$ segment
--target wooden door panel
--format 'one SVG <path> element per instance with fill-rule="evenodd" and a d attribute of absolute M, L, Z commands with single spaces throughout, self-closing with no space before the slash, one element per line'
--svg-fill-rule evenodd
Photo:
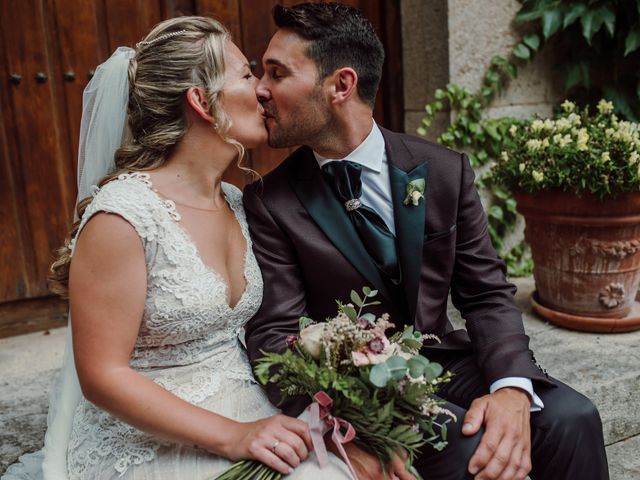
<path fill-rule="evenodd" d="M 195 15 L 197 10 L 196 5 L 196 0 L 164 0 L 161 6 L 161 17 L 164 19 L 179 16 L 191 15 Z"/>
<path fill-rule="evenodd" d="M 30 245 L 23 240 L 24 235 L 21 226 L 24 221 L 21 217 L 22 213 L 18 207 L 18 200 L 21 196 L 15 187 L 15 180 L 12 166 L 15 149 L 8 143 L 6 111 L 0 106 L 0 203 L 3 207 L 0 217 L 0 301 L 8 301 L 23 298 L 28 294 L 27 279 L 34 276 L 28 269 L 25 253 L 31 250 Z M 4 68 L 0 68 L 4 80 L 9 77 L 4 74 Z M 4 49 L 1 41 L 0 43 L 0 48 Z"/>
<path fill-rule="evenodd" d="M 27 296 L 45 295 L 47 291 L 44 280 L 52 257 L 51 252 L 59 246 L 69 225 L 70 218 L 68 206 L 73 195 L 69 188 L 73 175 L 70 167 L 67 137 L 60 127 L 61 114 L 56 98 L 55 59 L 48 48 L 50 43 L 46 35 L 48 29 L 45 20 L 44 2 L 36 0 L 25 0 L 18 2 L 1 2 L 0 19 L 4 44 L 12 46 L 5 52 L 9 71 L 19 72 L 23 78 L 19 85 L 9 90 L 11 111 L 14 119 L 21 177 L 24 202 L 21 206 L 20 217 L 29 227 L 31 245 L 24 247 L 32 249 L 35 260 L 35 278 L 27 278 Z M 42 82 L 35 79 L 38 73 L 47 76 Z"/>
<path fill-rule="evenodd" d="M 82 110 L 82 98 L 83 92 L 100 60 L 107 57 L 107 44 L 101 44 L 101 40 L 106 32 L 98 33 L 106 28 L 99 20 L 98 16 L 99 12 L 96 7 L 96 0 L 73 3 L 63 0 L 55 0 L 53 9 L 58 29 L 58 44 L 60 49 L 61 67 L 60 75 L 63 81 L 67 118 L 67 127 L 69 134 L 69 142 L 72 148 L 73 172 L 77 170 L 78 143 Z"/>
<path fill-rule="evenodd" d="M 118 46 L 129 46 L 134 47 L 136 43 L 142 40 L 143 36 L 149 32 L 151 28 L 162 20 L 162 9 L 159 0 L 110 0 L 105 3 L 104 23 L 106 23 L 108 35 L 108 50 L 110 55 Z M 102 62 L 107 58 L 99 60 Z"/>
<path fill-rule="evenodd" d="M 16 134 L 10 91 L 19 87 L 10 82 L 10 75 L 19 73 L 9 69 L 6 56 L 7 46 L 3 35 L 0 35 L 0 108 L 0 203 L 3 207 L 0 217 L 0 302 L 13 300 L 26 297 L 32 289 L 31 283 L 35 277 L 34 270 L 35 266 L 28 226 L 23 214 L 24 196 L 22 176 L 19 167 L 20 162 L 16 141 Z"/>
<path fill-rule="evenodd" d="M 196 11 L 198 15 L 211 17 L 221 22 L 229 31 L 234 42 L 239 45 L 242 45 L 242 31 L 240 23 L 240 7 L 239 0 L 196 0 Z"/>

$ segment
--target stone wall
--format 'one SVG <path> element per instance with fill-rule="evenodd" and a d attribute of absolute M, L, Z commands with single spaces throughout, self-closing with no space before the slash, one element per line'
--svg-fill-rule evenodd
<path fill-rule="evenodd" d="M 423 115 L 425 103 L 433 100 L 433 91 L 450 81 L 477 91 L 487 66 L 494 55 L 509 56 L 511 50 L 525 32 L 522 25 L 514 24 L 513 19 L 520 6 L 518 0 L 401 0 L 404 77 L 405 129 L 406 133 L 414 133 Z M 519 76 L 486 112 L 489 117 L 506 115 L 522 117 L 537 113 L 546 115 L 551 112 L 552 105 L 561 100 L 562 91 L 554 69 L 553 51 L 544 51 L 531 63 L 519 69 Z M 446 125 L 449 115 L 443 113 L 430 137 L 435 137 Z"/>

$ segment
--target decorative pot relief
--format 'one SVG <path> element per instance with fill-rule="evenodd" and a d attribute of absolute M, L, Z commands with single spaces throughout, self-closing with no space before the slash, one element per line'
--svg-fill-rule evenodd
<path fill-rule="evenodd" d="M 640 240 L 618 241 L 608 241 L 589 239 L 582 237 L 568 249 L 571 256 L 580 255 L 587 253 L 591 253 L 603 257 L 614 257 L 621 260 L 628 256 L 632 255 L 640 250 Z"/>
<path fill-rule="evenodd" d="M 621 305 L 624 301 L 625 294 L 625 290 L 624 286 L 620 283 L 611 283 L 599 292 L 599 300 L 601 304 L 605 307 L 610 309 L 615 308 Z"/>

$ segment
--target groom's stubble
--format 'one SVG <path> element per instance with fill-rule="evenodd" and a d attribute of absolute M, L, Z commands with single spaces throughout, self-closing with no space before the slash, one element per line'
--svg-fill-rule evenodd
<path fill-rule="evenodd" d="M 309 145 L 312 149 L 316 145 L 324 144 L 327 140 L 333 136 L 335 122 L 331 111 L 327 104 L 322 92 L 322 86 L 319 82 L 314 88 L 310 95 L 297 99 L 296 106 L 285 113 L 280 112 L 275 104 L 270 101 L 263 102 L 263 106 L 272 119 L 266 120 L 266 127 L 268 131 L 268 145 L 273 148 L 284 148 L 302 145 Z"/>

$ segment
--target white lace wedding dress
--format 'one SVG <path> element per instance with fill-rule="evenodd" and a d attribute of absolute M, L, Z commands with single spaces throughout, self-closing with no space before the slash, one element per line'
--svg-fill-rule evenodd
<path fill-rule="evenodd" d="M 99 190 L 82 217 L 81 228 L 97 211 L 119 214 L 134 227 L 142 240 L 146 259 L 148 290 L 142 322 L 130 363 L 132 368 L 188 402 L 238 421 L 252 421 L 278 413 L 255 380 L 239 337 L 244 325 L 258 309 L 262 299 L 262 277 L 252 250 L 240 190 L 229 184 L 223 184 L 224 194 L 240 225 L 247 244 L 244 269 L 247 288 L 233 309 L 227 304 L 227 286 L 221 276 L 204 264 L 187 232 L 180 225 L 180 217 L 173 202 L 161 198 L 153 189 L 148 174 L 132 173 L 122 175 Z M 182 479 L 187 480 L 212 479 L 231 466 L 231 462 L 194 447 L 165 443 L 119 420 L 82 398 L 75 413 L 67 457 L 68 479 L 99 480 L 118 479 L 147 480 Z M 319 467 L 313 455 L 286 479 L 350 479 L 345 465 L 334 456 L 324 470 Z M 43 475 L 34 459 L 27 456 L 22 463 L 10 467 L 3 479 L 40 479 Z"/>

